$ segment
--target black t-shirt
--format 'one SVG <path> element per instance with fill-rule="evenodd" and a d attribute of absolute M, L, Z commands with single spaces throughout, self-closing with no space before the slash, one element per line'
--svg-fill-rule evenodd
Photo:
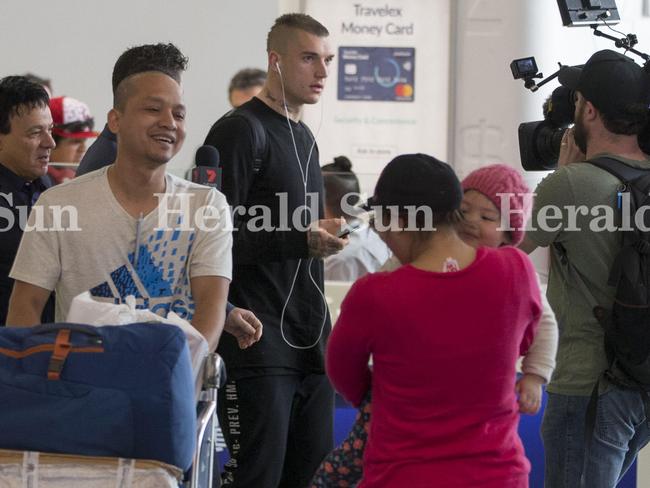
<path fill-rule="evenodd" d="M 233 377 L 243 377 L 263 369 L 269 373 L 306 372 L 323 372 L 325 343 L 331 328 L 329 315 L 323 297 L 323 260 L 308 258 L 307 233 L 294 227 L 293 214 L 295 209 L 305 204 L 304 174 L 307 192 L 316 210 L 308 219 L 308 223 L 323 218 L 322 181 L 317 148 L 309 130 L 303 123 L 290 121 L 255 97 L 244 106 L 258 118 L 265 130 L 267 142 L 261 170 L 255 173 L 254 166 L 253 129 L 245 118 L 235 116 L 223 118 L 212 128 L 205 141 L 220 151 L 222 170 L 222 191 L 235 211 L 233 220 L 236 228 L 233 234 L 233 278 L 230 288 L 229 301 L 237 306 L 252 310 L 264 324 L 262 341 L 241 352 L 231 334 L 223 333 L 218 349 Z M 291 348 L 285 340 L 296 346 L 309 346 L 316 342 L 322 329 L 322 334 L 315 347 L 304 349 Z M 258 231 L 263 223 L 267 226 L 266 230 Z M 263 222 L 264 211 L 269 218 Z"/>
<path fill-rule="evenodd" d="M 115 161 L 117 153 L 117 136 L 109 130 L 106 124 L 104 128 L 93 144 L 88 149 L 80 162 L 76 172 L 76 176 L 80 176 L 103 167 L 111 164 Z"/>

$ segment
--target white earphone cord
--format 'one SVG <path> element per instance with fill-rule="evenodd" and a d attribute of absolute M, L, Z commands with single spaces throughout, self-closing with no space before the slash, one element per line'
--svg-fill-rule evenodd
<path fill-rule="evenodd" d="M 287 345 L 295 349 L 304 350 L 310 349 L 314 347 L 319 343 L 323 333 L 326 321 L 328 308 L 326 299 L 323 292 L 315 281 L 311 269 L 314 258 L 309 258 L 308 271 L 308 276 L 320 295 L 323 303 L 323 319 L 318 336 L 313 344 L 306 346 L 301 346 L 293 344 L 286 338 L 284 331 L 284 320 L 285 312 L 293 292 L 299 271 L 303 261 L 301 257 L 298 263 L 287 298 L 283 306 L 280 319 L 280 329 L 282 338 Z M 309 151 L 307 162 L 305 169 L 303 170 L 290 120 L 288 108 L 286 102 L 285 90 L 281 71 L 278 62 L 276 64 L 280 78 L 282 93 L 282 101 L 288 126 L 290 132 L 295 155 L 301 175 L 304 191 L 304 208 L 307 209 L 307 188 L 309 171 L 309 167 L 313 150 L 322 125 L 323 117 L 323 105 L 321 101 L 320 121 Z M 307 227 L 307 211 L 305 213 L 303 222 Z"/>

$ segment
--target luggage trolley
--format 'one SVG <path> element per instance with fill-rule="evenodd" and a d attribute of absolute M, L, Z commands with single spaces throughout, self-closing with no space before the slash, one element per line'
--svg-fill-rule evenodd
<path fill-rule="evenodd" d="M 197 442 L 192 467 L 189 478 L 185 483 L 185 488 L 219 488 L 221 485 L 219 472 L 213 472 L 217 463 L 216 448 L 217 429 L 218 425 L 216 409 L 218 389 L 224 386 L 226 379 L 226 372 L 223 360 L 217 353 L 211 353 L 206 356 L 203 372 L 203 388 L 197 408 Z"/>
<path fill-rule="evenodd" d="M 216 416 L 218 390 L 225 382 L 225 366 L 221 357 L 215 353 L 209 353 L 204 360 L 202 380 L 203 385 L 196 408 L 197 418 L 195 445 L 191 468 L 185 474 L 178 468 L 162 462 L 149 460 L 58 454 L 20 450 L 0 449 L 0 486 L 8 488 L 77 488 L 112 487 L 119 488 L 217 488 L 221 486 L 218 458 L 215 453 L 218 421 Z"/>

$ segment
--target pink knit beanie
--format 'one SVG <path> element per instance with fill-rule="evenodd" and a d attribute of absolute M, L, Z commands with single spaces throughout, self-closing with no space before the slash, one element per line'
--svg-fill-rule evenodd
<path fill-rule="evenodd" d="M 510 166 L 503 164 L 494 164 L 477 169 L 470 173 L 462 182 L 463 191 L 474 190 L 481 193 L 494 203 L 497 209 L 501 210 L 501 196 L 496 195 L 500 193 L 510 194 L 510 217 L 509 222 L 511 230 L 512 245 L 517 245 L 523 240 L 526 222 L 530 215 L 532 196 L 528 187 L 519 172 Z"/>

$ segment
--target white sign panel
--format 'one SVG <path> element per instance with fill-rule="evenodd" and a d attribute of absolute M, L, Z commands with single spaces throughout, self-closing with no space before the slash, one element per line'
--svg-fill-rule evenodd
<path fill-rule="evenodd" d="M 306 0 L 305 11 L 328 28 L 335 59 L 331 66 L 326 86 L 320 104 L 306 108 L 304 119 L 317 135 L 323 165 L 338 155 L 347 155 L 352 161 L 354 171 L 367 176 L 361 180 L 365 190 L 371 191 L 376 176 L 391 158 L 402 153 L 425 152 L 445 160 L 447 152 L 449 48 L 449 2 L 445 0 L 366 0 L 358 2 L 347 0 Z"/>

